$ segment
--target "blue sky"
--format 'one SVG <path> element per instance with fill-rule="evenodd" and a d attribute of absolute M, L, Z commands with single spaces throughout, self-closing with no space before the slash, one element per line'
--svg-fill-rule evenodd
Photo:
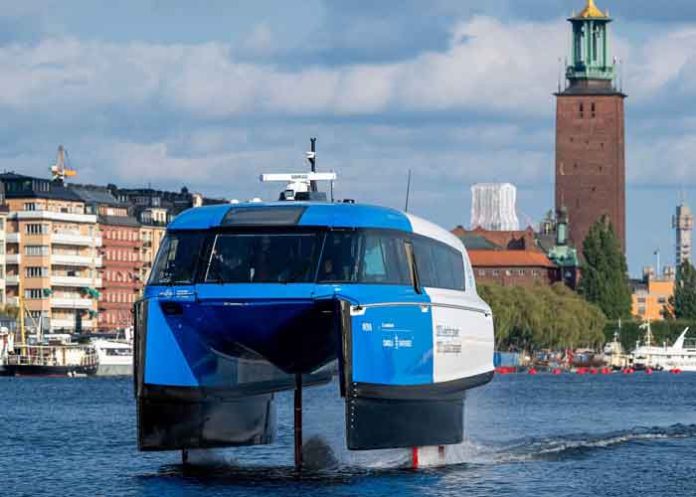
<path fill-rule="evenodd" d="M 446 227 L 469 224 L 471 183 L 508 180 L 519 187 L 518 211 L 523 222 L 537 222 L 553 204 L 554 135 L 554 100 L 560 61 L 568 51 L 569 27 L 564 18 L 583 7 L 583 0 L 397 0 L 215 1 L 204 2 L 149 0 L 112 2 L 44 0 L 0 3 L 0 168 L 45 176 L 59 143 L 65 145 L 82 182 L 179 188 L 184 185 L 212 196 L 275 198 L 276 188 L 258 183 L 260 172 L 301 169 L 309 136 L 318 136 L 319 166 L 338 170 L 337 196 L 402 207 L 408 168 L 414 170 L 411 210 Z M 628 256 L 631 273 L 638 274 L 643 265 L 654 263 L 653 251 L 660 248 L 663 262 L 672 263 L 674 246 L 670 219 L 680 195 L 696 202 L 696 83 L 696 1 L 597 0 L 613 16 L 612 49 L 623 62 L 623 88 L 627 93 Z"/>

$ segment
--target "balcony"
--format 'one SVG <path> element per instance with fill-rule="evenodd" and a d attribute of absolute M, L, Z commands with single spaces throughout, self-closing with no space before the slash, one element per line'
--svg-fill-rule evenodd
<path fill-rule="evenodd" d="M 21 241 L 21 237 L 20 233 L 7 233 L 6 238 L 6 242 L 9 243 L 18 243 Z"/>
<path fill-rule="evenodd" d="M 54 308 L 81 309 L 90 309 L 93 307 L 93 303 L 92 299 L 82 298 L 52 297 L 51 300 L 51 307 Z"/>
<path fill-rule="evenodd" d="M 101 286 L 101 279 L 97 278 L 74 276 L 51 276 L 50 281 L 51 286 L 58 286 L 81 287 L 86 287 Z"/>
<path fill-rule="evenodd" d="M 19 301 L 18 297 L 7 297 L 7 300 L 6 298 L 7 305 L 14 306 L 16 307 L 19 306 Z"/>
<path fill-rule="evenodd" d="M 93 266 L 97 267 L 101 267 L 102 263 L 102 257 L 95 257 L 66 254 L 53 254 L 51 257 L 51 264 L 54 265 L 77 266 L 85 266 L 89 267 Z"/>
<path fill-rule="evenodd" d="M 90 214 L 83 214 L 58 212 L 42 210 L 40 211 L 19 211 L 10 214 L 10 218 L 25 220 L 46 220 L 63 221 L 81 223 L 96 224 L 98 216 Z"/>
<path fill-rule="evenodd" d="M 16 275 L 7 275 L 5 279 L 7 285 L 17 285 L 19 282 L 19 276 L 15 274 Z"/>
<path fill-rule="evenodd" d="M 74 317 L 69 319 L 67 318 L 63 319 L 61 318 L 51 319 L 50 321 L 51 329 L 55 330 L 58 329 L 66 329 L 75 330 L 75 321 Z M 88 320 L 84 318 L 82 320 L 82 328 L 93 328 L 96 323 L 92 320 Z"/>
<path fill-rule="evenodd" d="M 6 264 L 20 264 L 21 262 L 21 254 L 6 254 Z"/>
<path fill-rule="evenodd" d="M 59 232 L 52 234 L 51 240 L 53 244 L 73 245 L 84 246 L 101 246 L 102 240 L 100 236 L 91 236 L 68 232 L 63 233 Z"/>

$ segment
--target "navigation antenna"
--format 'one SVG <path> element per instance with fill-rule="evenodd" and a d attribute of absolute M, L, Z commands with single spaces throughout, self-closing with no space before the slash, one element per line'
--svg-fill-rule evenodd
<path fill-rule="evenodd" d="M 316 137 L 310 137 L 310 150 L 306 154 L 307 159 L 310 164 L 310 169 L 312 173 L 316 173 Z M 318 191 L 317 189 L 317 185 L 315 180 L 311 180 L 310 183 L 311 191 L 314 192 Z"/>
<path fill-rule="evenodd" d="M 310 165 L 311 171 L 308 173 L 279 173 L 261 174 L 260 179 L 263 182 L 286 182 L 285 188 L 280 195 L 279 200 L 284 201 L 293 201 L 297 200 L 310 201 L 327 201 L 326 193 L 318 191 L 317 184 L 318 181 L 331 181 L 331 199 L 333 202 L 333 182 L 337 177 L 335 172 L 322 173 L 316 172 L 316 138 L 310 138 L 311 146 L 310 151 L 306 152 L 306 158 Z"/>
<path fill-rule="evenodd" d="M 410 193 L 410 191 L 412 172 L 410 168 L 408 171 L 407 186 L 406 190 L 405 207 L 403 211 L 408 212 Z"/>

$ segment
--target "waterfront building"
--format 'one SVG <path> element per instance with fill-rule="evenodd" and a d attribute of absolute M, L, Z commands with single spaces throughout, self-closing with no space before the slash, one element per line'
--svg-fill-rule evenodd
<path fill-rule="evenodd" d="M 612 19 L 598 8 L 592 0 L 588 0 L 585 9 L 568 19 L 572 26 L 572 46 L 570 63 L 566 69 L 567 85 L 556 94 L 556 140 L 555 195 L 556 212 L 566 207 L 572 223 L 569 234 L 570 244 L 580 248 L 591 226 L 603 215 L 607 214 L 625 252 L 625 183 L 624 94 L 614 85 L 615 69 L 609 46 L 609 25 Z"/>
<path fill-rule="evenodd" d="M 0 205 L 0 306 L 6 306 L 6 279 L 5 281 L 6 273 L 6 235 L 7 219 L 9 211 L 7 207 L 3 205 Z"/>
<path fill-rule="evenodd" d="M 495 283 L 505 286 L 529 286 L 537 284 L 551 285 L 559 281 L 559 269 L 543 252 L 532 250 L 468 250 L 469 257 L 473 268 L 477 283 Z"/>
<path fill-rule="evenodd" d="M 514 231 L 519 230 L 519 221 L 516 212 L 516 187 L 509 183 L 478 183 L 471 187 L 472 196 L 471 227 L 494 231 Z"/>
<path fill-rule="evenodd" d="M 536 284 L 552 284 L 562 280 L 560 269 L 544 252 L 537 243 L 536 235 L 530 226 L 526 230 L 506 231 L 495 231 L 478 228 L 471 230 L 466 230 L 460 226 L 451 231 L 463 242 L 467 249 L 477 282 L 482 283 L 495 283 L 507 286 L 528 286 Z"/>
<path fill-rule="evenodd" d="M 143 223 L 140 228 L 141 248 L 141 256 L 140 279 L 142 289 L 147 282 L 155 260 L 160 245 L 166 231 L 166 225 L 162 224 L 149 224 Z"/>
<path fill-rule="evenodd" d="M 685 261 L 690 261 L 692 244 L 691 238 L 691 234 L 693 227 L 693 216 L 688 205 L 682 202 L 676 209 L 676 213 L 673 217 L 673 228 L 675 229 L 676 241 L 676 263 L 677 269 Z"/>
<path fill-rule="evenodd" d="M 149 218 L 153 218 L 156 223 L 168 224 L 172 219 L 185 210 L 197 206 L 227 203 L 225 199 L 214 199 L 204 197 L 200 194 L 190 192 L 185 186 L 178 192 L 166 191 L 149 188 L 120 188 L 110 183 L 107 187 L 118 200 L 132 206 L 134 216 L 145 224 L 150 224 Z M 166 213 L 166 219 L 161 219 L 162 213 Z"/>
<path fill-rule="evenodd" d="M 546 253 L 548 257 L 559 269 L 562 281 L 571 289 L 576 289 L 580 278 L 580 262 L 577 249 L 573 247 L 569 244 L 568 235 L 570 223 L 568 214 L 566 209 L 561 209 L 557 216 L 554 216 L 552 212 L 548 213 L 545 219 L 541 222 L 540 231 L 537 235 L 537 244 Z"/>
<path fill-rule="evenodd" d="M 493 249 L 524 250 L 541 251 L 537 245 L 535 232 L 530 226 L 523 230 L 514 230 L 500 231 L 488 230 L 478 227 L 471 230 L 467 230 L 461 226 L 458 226 L 451 231 L 456 236 L 461 239 L 467 248 L 476 249 Z"/>
<path fill-rule="evenodd" d="M 62 182 L 10 173 L 4 173 L 0 175 L 3 203 L 8 209 L 6 243 L 6 287 L 8 305 L 18 305 L 20 288 L 27 313 L 27 325 L 54 330 L 96 329 L 97 300 L 96 288 L 101 286 L 99 271 L 103 262 L 98 252 L 102 242 L 96 215 L 87 213 L 84 201 L 74 192 L 66 187 Z"/>
<path fill-rule="evenodd" d="M 87 212 L 96 214 L 103 241 L 100 250 L 103 262 L 101 270 L 103 286 L 100 288 L 98 314 L 98 326 L 100 330 L 109 331 L 128 328 L 133 325 L 132 305 L 139 296 L 143 284 L 141 278 L 141 235 L 140 224 L 129 212 L 129 205 L 120 201 L 112 195 L 109 188 L 89 185 L 70 185 L 70 187 L 85 203 Z"/>
<path fill-rule="evenodd" d="M 652 321 L 664 319 L 663 311 L 669 304 L 669 299 L 674 294 L 675 278 L 675 269 L 667 265 L 661 275 L 656 272 L 654 268 L 650 267 L 644 268 L 642 280 L 631 280 L 632 294 L 632 314 L 643 321 L 648 320 Z"/>

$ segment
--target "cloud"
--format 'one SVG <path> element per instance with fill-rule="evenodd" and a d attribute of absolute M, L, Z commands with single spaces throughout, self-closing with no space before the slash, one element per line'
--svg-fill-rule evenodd
<path fill-rule="evenodd" d="M 188 45 L 161 45 L 141 43 L 116 44 L 72 39 L 49 39 L 33 45 L 17 43 L 0 47 L 0 70 L 7 75 L 0 83 L 0 106 L 33 111 L 57 107 L 70 113 L 90 111 L 105 105 L 137 106 L 146 103 L 203 118 L 224 118 L 250 114 L 319 115 L 364 115 L 385 112 L 417 112 L 467 110 L 487 111 L 511 111 L 546 115 L 556 68 L 556 62 L 537 57 L 544 46 L 562 44 L 563 30 L 555 25 L 508 25 L 489 18 L 478 17 L 456 26 L 449 48 L 442 52 L 428 52 L 406 61 L 394 63 L 360 64 L 332 68 L 319 66 L 290 69 L 239 61 L 233 58 L 232 45 L 216 42 Z M 253 43 L 270 45 L 272 37 L 262 25 L 251 37 Z"/>

